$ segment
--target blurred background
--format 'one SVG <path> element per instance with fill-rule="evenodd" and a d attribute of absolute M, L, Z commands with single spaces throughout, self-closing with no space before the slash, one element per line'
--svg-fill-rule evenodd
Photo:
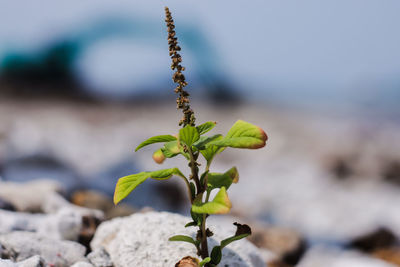
<path fill-rule="evenodd" d="M 394 0 L 282 1 L 141 1 L 4 1 L 0 0 L 0 178 L 5 181 L 24 182 L 40 178 L 53 179 L 63 183 L 67 196 L 72 197 L 77 190 L 94 190 L 111 198 L 117 178 L 136 172 L 173 166 L 186 167 L 179 159 L 168 160 L 160 167 L 152 161 L 151 156 L 157 145 L 144 149 L 139 154 L 132 151 L 140 142 L 153 135 L 178 133 L 181 114 L 176 110 L 163 6 L 168 5 L 174 18 L 192 104 L 198 123 L 212 120 L 218 123 L 213 131 L 223 133 L 239 118 L 263 127 L 269 137 L 266 148 L 256 151 L 228 149 L 216 158 L 213 171 L 225 171 L 234 165 L 238 167 L 241 182 L 230 189 L 234 215 L 270 231 L 256 235 L 256 244 L 269 250 L 282 262 L 291 266 L 400 266 L 400 204 L 400 34 L 400 2 Z M 124 202 L 135 208 L 148 207 L 187 214 L 185 189 L 177 178 L 167 182 L 147 181 Z"/>

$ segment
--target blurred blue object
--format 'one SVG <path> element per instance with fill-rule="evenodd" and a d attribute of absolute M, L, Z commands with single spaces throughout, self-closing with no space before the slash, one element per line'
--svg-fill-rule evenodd
<path fill-rule="evenodd" d="M 85 71 L 79 68 L 79 63 L 92 47 L 108 40 L 131 40 L 135 43 L 144 43 L 148 46 L 153 46 L 155 50 L 161 46 L 166 46 L 165 33 L 160 31 L 159 25 L 142 18 L 136 18 L 109 17 L 100 20 L 72 34 L 66 35 L 50 44 L 47 44 L 38 51 L 7 51 L 0 64 L 1 75 L 6 82 L 19 85 L 24 84 L 23 88 L 33 93 L 71 95 L 90 95 L 94 97 L 112 97 L 116 99 L 120 98 L 135 97 L 144 92 L 149 90 L 152 85 L 157 88 L 166 83 L 166 78 L 170 79 L 170 74 L 162 76 L 156 76 L 149 71 L 150 76 L 155 76 L 154 78 L 144 79 L 137 75 L 135 80 L 129 82 L 127 87 L 115 91 L 114 84 L 102 85 L 81 74 Z M 194 71 L 191 71 L 192 85 L 206 88 L 212 96 L 224 98 L 228 100 L 234 96 L 234 92 L 230 89 L 229 81 L 219 65 L 218 56 L 201 31 L 194 25 L 184 25 L 180 26 L 179 41 L 185 43 L 189 54 L 193 57 Z M 136 69 L 150 63 L 145 57 L 141 60 L 131 62 Z M 114 73 L 121 71 L 110 66 L 108 75 L 121 75 Z M 155 89 L 162 97 L 173 90 L 161 92 Z M 161 66 L 167 71 L 169 62 Z M 166 48 L 164 52 L 166 59 L 168 53 Z M 93 77 L 101 81 L 101 77 Z"/>

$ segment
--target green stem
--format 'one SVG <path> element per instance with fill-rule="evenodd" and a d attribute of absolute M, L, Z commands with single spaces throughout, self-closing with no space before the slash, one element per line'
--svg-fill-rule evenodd
<path fill-rule="evenodd" d="M 197 163 L 195 159 L 194 158 L 193 153 L 191 147 L 187 146 L 188 151 L 190 158 L 190 163 L 189 163 L 191 170 L 192 178 L 195 182 L 197 190 L 196 196 L 197 195 L 202 192 L 202 186 L 200 185 L 200 181 L 198 176 L 198 172 Z"/>
<path fill-rule="evenodd" d="M 208 247 L 207 239 L 206 228 L 206 214 L 203 214 L 203 218 L 202 223 L 200 228 L 201 232 L 201 257 L 204 259 L 208 257 L 209 256 Z"/>
<path fill-rule="evenodd" d="M 207 203 L 209 200 L 210 195 L 211 191 L 207 190 L 205 202 Z"/>
<path fill-rule="evenodd" d="M 197 190 L 196 194 L 196 198 L 201 199 L 204 192 L 206 188 L 207 182 L 205 178 L 205 184 L 201 185 L 199 180 L 197 163 L 194 157 L 192 149 L 188 145 L 187 149 L 190 157 L 190 166 L 192 174 L 192 179 L 195 181 Z M 200 255 L 203 259 L 207 258 L 209 256 L 206 229 L 206 214 L 203 214 L 203 217 L 202 222 L 199 228 L 200 228 L 201 235 L 200 244 L 200 250 L 198 251 Z"/>

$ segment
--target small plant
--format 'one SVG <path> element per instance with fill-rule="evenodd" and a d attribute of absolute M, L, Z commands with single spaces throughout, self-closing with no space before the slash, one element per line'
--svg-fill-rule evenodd
<path fill-rule="evenodd" d="M 224 173 L 210 172 L 210 167 L 214 157 L 228 147 L 247 149 L 256 149 L 265 147 L 267 136 L 261 128 L 247 122 L 239 120 L 235 123 L 225 136 L 218 134 L 207 136 L 206 133 L 213 129 L 217 122 L 210 121 L 196 126 L 194 113 L 190 106 L 189 95 L 184 89 L 187 83 L 182 72 L 186 69 L 181 65 L 182 59 L 179 53 L 181 49 L 178 44 L 173 20 L 169 9 L 165 7 L 168 32 L 169 53 L 172 59 L 171 69 L 176 71 L 171 78 L 177 85 L 174 91 L 179 95 L 177 99 L 177 109 L 182 109 L 183 117 L 178 124 L 182 127 L 177 135 L 162 135 L 154 136 L 139 144 L 135 151 L 152 144 L 163 143 L 161 147 L 153 153 L 154 162 L 161 164 L 167 158 L 171 158 L 180 155 L 187 161 L 190 168 L 190 175 L 186 176 L 177 168 L 171 168 L 154 171 L 142 172 L 120 178 L 117 183 L 114 195 L 114 203 L 116 204 L 126 197 L 139 185 L 148 179 L 165 180 L 175 175 L 181 178 L 185 182 L 191 204 L 191 212 L 192 221 L 186 224 L 185 227 L 199 227 L 195 239 L 190 236 L 180 235 L 171 237 L 169 241 L 182 241 L 191 243 L 196 247 L 198 255 L 203 259 L 198 266 L 216 266 L 221 261 L 223 248 L 232 242 L 243 238 L 251 234 L 250 226 L 234 223 L 237 228 L 235 235 L 222 240 L 219 245 L 213 248 L 210 255 L 208 249 L 207 238 L 214 235 L 206 225 L 206 220 L 209 215 L 216 214 L 227 214 L 231 208 L 231 203 L 228 197 L 227 192 L 231 185 L 238 182 L 239 176 L 237 169 L 233 167 Z M 200 175 L 200 164 L 198 160 L 201 155 L 206 163 L 204 170 Z M 210 201 L 210 195 L 215 189 L 217 192 L 214 198 Z"/>

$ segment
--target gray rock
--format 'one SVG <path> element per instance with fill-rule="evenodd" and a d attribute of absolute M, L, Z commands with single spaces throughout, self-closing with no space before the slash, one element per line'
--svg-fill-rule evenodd
<path fill-rule="evenodd" d="M 167 213 L 149 212 L 142 214 L 134 214 L 128 217 L 114 219 L 110 221 L 103 222 L 99 227 L 91 243 L 92 250 L 96 250 L 103 247 L 109 254 L 112 261 L 116 267 L 140 266 L 151 266 L 155 267 L 172 266 L 185 256 L 189 255 L 196 257 L 196 250 L 193 245 L 182 242 L 176 242 L 172 243 L 167 239 L 173 235 L 182 234 L 195 236 L 197 230 L 193 227 L 187 229 L 183 226 L 192 219 L 177 214 Z M 228 245 L 223 251 L 223 259 L 220 266 L 243 267 L 265 267 L 266 265 L 262 259 L 260 253 L 256 247 L 246 240 L 241 240 Z M 234 227 L 229 231 L 216 226 L 211 225 L 210 228 L 214 233 L 213 237 L 209 242 L 210 249 L 214 246 L 221 240 L 234 234 Z"/>
<path fill-rule="evenodd" d="M 112 260 L 111 262 L 110 256 L 104 248 L 101 248 L 97 249 L 88 254 L 87 257 L 92 264 L 97 267 L 112 267 L 113 265 Z"/>
<path fill-rule="evenodd" d="M 15 211 L 16 209 L 11 203 L 1 198 L 0 199 L 0 209 L 6 210 Z"/>
<path fill-rule="evenodd" d="M 81 261 L 79 262 L 78 262 L 72 265 L 71 267 L 93 267 L 95 266 L 90 263 L 82 261 Z"/>
<path fill-rule="evenodd" d="M 84 256 L 86 251 L 85 247 L 76 242 L 53 239 L 36 233 L 19 231 L 9 233 L 0 235 L 0 243 L 9 254 L 11 259 L 18 261 L 22 261 L 36 255 L 40 255 L 48 265 L 52 264 L 56 267 L 70 266 L 76 262 L 81 261 L 86 261 Z"/>
<path fill-rule="evenodd" d="M 45 202 L 47 197 L 51 194 L 62 191 L 62 186 L 57 182 L 53 180 L 44 180 L 35 180 L 28 182 L 23 183 L 9 182 L 0 181 L 0 197 L 11 204 L 19 211 L 34 212 L 38 212 L 42 211 L 42 206 Z"/>

